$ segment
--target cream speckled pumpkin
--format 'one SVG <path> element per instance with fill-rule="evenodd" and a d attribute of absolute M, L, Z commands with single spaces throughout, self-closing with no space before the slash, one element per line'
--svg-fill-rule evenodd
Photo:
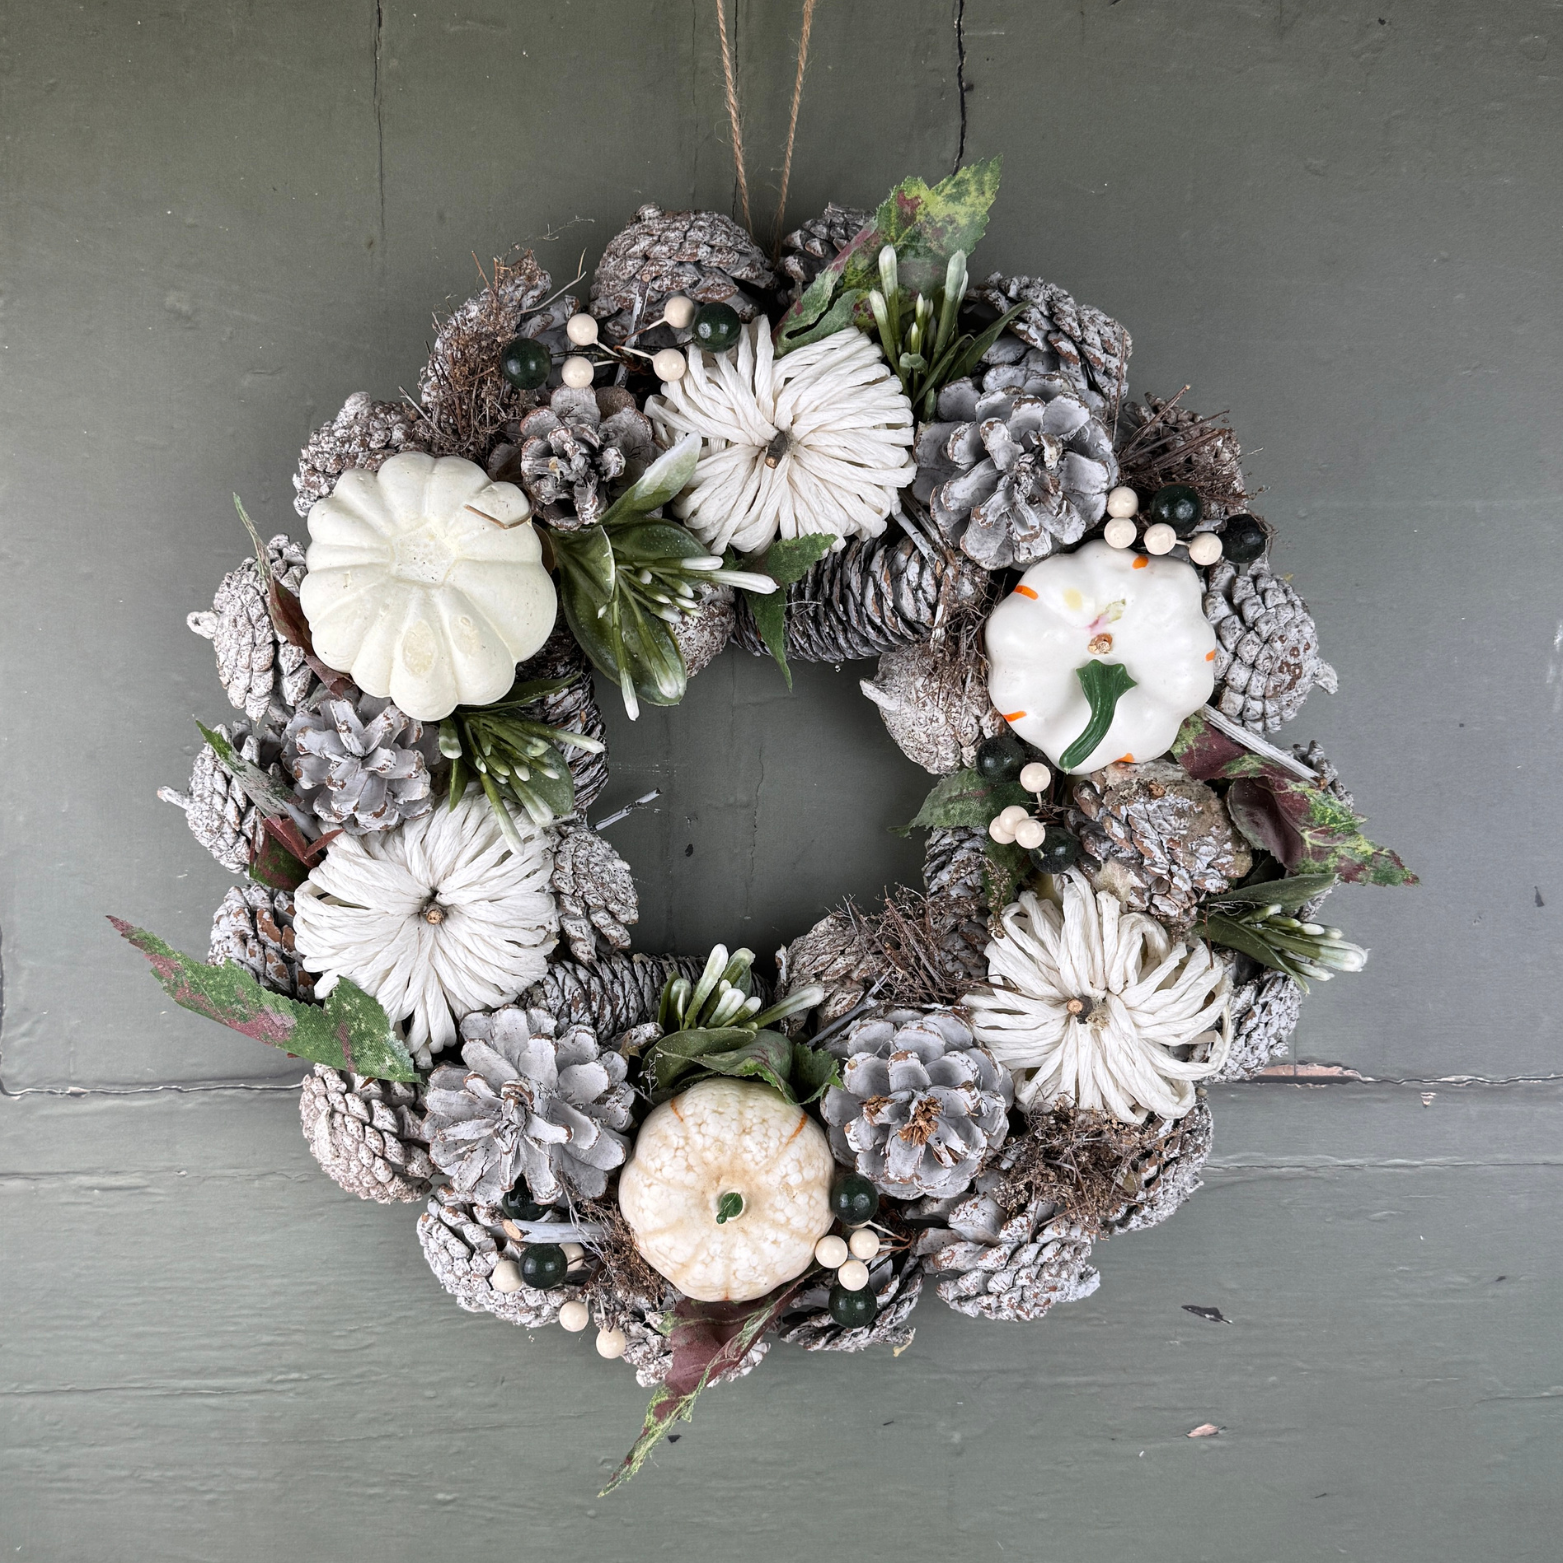
<path fill-rule="evenodd" d="M 801 1110 L 764 1085 L 708 1078 L 654 1110 L 641 1128 L 632 1157 L 620 1177 L 619 1204 L 644 1257 L 686 1295 L 700 1301 L 746 1301 L 760 1297 L 806 1270 L 815 1244 L 831 1225 L 829 1198 L 834 1163 L 824 1132 Z M 733 1195 L 743 1202 L 737 1212 L 718 1220 Z"/>
<path fill-rule="evenodd" d="M 514 484 L 491 482 L 482 469 L 464 459 L 406 452 L 392 457 L 375 474 L 356 469 L 343 473 L 331 495 L 313 505 L 307 518 L 312 540 L 299 595 L 317 653 L 329 666 L 347 672 L 365 693 L 391 699 L 406 714 L 424 722 L 441 719 L 458 704 L 481 705 L 502 698 L 514 682 L 515 665 L 538 651 L 555 623 L 556 595 L 532 524 L 528 499 Z"/>

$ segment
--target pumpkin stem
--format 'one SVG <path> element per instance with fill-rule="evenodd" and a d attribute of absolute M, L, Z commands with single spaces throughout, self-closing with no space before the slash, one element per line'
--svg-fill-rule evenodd
<path fill-rule="evenodd" d="M 716 1220 L 719 1225 L 740 1216 L 745 1206 L 744 1198 L 741 1193 L 734 1191 L 729 1191 L 722 1194 L 718 1200 Z"/>

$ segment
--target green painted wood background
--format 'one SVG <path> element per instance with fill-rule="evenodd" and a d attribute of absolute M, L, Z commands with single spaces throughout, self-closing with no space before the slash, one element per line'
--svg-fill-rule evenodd
<path fill-rule="evenodd" d="M 0 2 L 0 532 L 4 1012 L 0 1149 L 0 1540 L 5 1557 L 96 1560 L 664 1556 L 759 1563 L 831 1555 L 1295 1563 L 1557 1558 L 1563 1373 L 1558 962 L 1563 595 L 1558 549 L 1563 12 L 1546 0 L 821 0 L 789 210 L 874 201 L 897 176 L 1002 151 L 1007 169 L 982 261 L 1043 274 L 1123 319 L 1136 336 L 1131 385 L 1231 411 L 1343 689 L 1312 700 L 1292 733 L 1325 741 L 1375 825 L 1424 875 L 1418 891 L 1341 893 L 1338 917 L 1375 952 L 1368 971 L 1309 1000 L 1297 1052 L 1356 1066 L 1372 1084 L 1219 1088 L 1207 1191 L 1165 1228 L 1100 1247 L 1101 1292 L 1034 1328 L 978 1326 L 930 1302 L 900 1360 L 776 1352 L 753 1379 L 708 1397 L 691 1429 L 623 1494 L 593 1496 L 635 1428 L 645 1396 L 581 1340 L 462 1315 L 424 1270 L 407 1210 L 360 1207 L 319 1177 L 299 1136 L 287 1063 L 171 1008 L 101 918 L 116 910 L 198 950 L 225 880 L 153 792 L 187 773 L 195 714 L 223 713 L 209 650 L 182 623 L 244 551 L 227 496 L 237 488 L 268 530 L 294 529 L 289 478 L 300 441 L 351 392 L 413 386 L 436 307 L 471 290 L 480 258 L 530 240 L 562 281 L 644 201 L 732 205 L 710 0 L 162 0 Z M 837 900 L 915 873 L 916 848 L 887 835 L 924 790 L 843 669 L 804 668 L 790 698 L 770 668 L 729 652 L 677 711 L 615 725 L 613 804 L 659 784 L 666 803 L 617 829 L 641 882 L 643 946 L 699 949 L 718 937 L 771 950 Z M 799 8 L 792 0 L 737 0 L 736 41 L 758 215 L 769 226 Z M 1204 1324 L 1182 1304 L 1218 1305 L 1232 1323 Z"/>

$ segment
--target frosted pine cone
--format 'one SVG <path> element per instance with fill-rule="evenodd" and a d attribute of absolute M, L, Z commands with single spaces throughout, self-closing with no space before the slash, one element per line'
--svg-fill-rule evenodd
<path fill-rule="evenodd" d="M 1150 912 L 1172 925 L 1189 922 L 1202 895 L 1219 893 L 1244 876 L 1252 866 L 1252 853 L 1234 828 L 1220 797 L 1173 762 L 1115 763 L 1074 783 L 1075 810 L 1068 816 L 1087 857 L 1083 865 L 1095 888 L 1110 890 L 1130 909 Z"/>
<path fill-rule="evenodd" d="M 700 598 L 700 607 L 694 615 L 680 617 L 668 626 L 683 659 L 688 676 L 692 677 L 702 671 L 721 653 L 733 636 L 736 623 L 736 609 L 733 589 L 725 586 L 702 585 L 696 588 Z"/>
<path fill-rule="evenodd" d="M 550 1013 L 561 1028 L 584 1024 L 603 1037 L 617 1037 L 656 1015 L 662 989 L 669 978 L 682 975 L 696 981 L 705 967 L 704 957 L 655 956 L 638 953 L 599 955 L 591 968 L 569 961 L 554 961 L 544 976 L 522 995 L 522 1002 Z"/>
<path fill-rule="evenodd" d="M 353 392 L 333 419 L 316 430 L 300 453 L 298 468 L 292 480 L 296 493 L 293 507 L 300 516 L 307 516 L 314 503 L 330 495 L 343 471 L 358 469 L 375 472 L 392 456 L 406 450 L 427 450 L 427 422 L 416 409 L 403 402 L 377 402 L 365 391 Z"/>
<path fill-rule="evenodd" d="M 1299 1020 L 1303 991 L 1292 978 L 1278 971 L 1263 971 L 1234 989 L 1231 1005 L 1233 1041 L 1227 1063 L 1213 1078 L 1218 1081 L 1249 1079 L 1286 1053 L 1289 1040 Z"/>
<path fill-rule="evenodd" d="M 411 1085 L 368 1079 L 319 1065 L 302 1082 L 300 1113 L 305 1138 L 321 1167 L 345 1191 L 380 1203 L 411 1202 L 425 1197 L 435 1171 L 425 1148 L 422 1122 L 417 1113 L 418 1091 Z"/>
<path fill-rule="evenodd" d="M 1212 1118 L 1207 1106 L 1201 1101 L 1180 1119 L 1163 1124 L 1156 1144 L 1135 1159 L 1123 1182 L 1126 1201 L 1103 1221 L 1108 1231 L 1130 1231 L 1146 1229 L 1168 1219 L 1182 1203 L 1202 1186 L 1199 1174 L 1209 1156 L 1212 1140 Z"/>
<path fill-rule="evenodd" d="M 187 794 L 167 787 L 158 789 L 158 797 L 183 809 L 192 833 L 220 864 L 234 873 L 246 873 L 254 850 L 258 849 L 264 836 L 263 817 L 238 786 L 209 745 L 203 744 L 195 759 Z M 214 731 L 231 742 L 241 757 L 267 770 L 280 782 L 285 781 L 276 759 L 277 745 L 251 731 L 248 723 L 238 719 L 230 724 L 219 724 Z"/>
<path fill-rule="evenodd" d="M 297 706 L 307 696 L 313 676 L 300 649 L 278 636 L 270 612 L 267 583 L 253 557 L 225 576 L 217 590 L 211 610 L 189 613 L 186 623 L 193 632 L 214 643 L 219 677 L 233 707 L 243 710 L 252 726 L 271 721 L 280 728 L 289 707 Z M 268 564 L 275 580 L 295 594 L 306 570 L 304 551 L 281 533 L 267 543 Z"/>
<path fill-rule="evenodd" d="M 525 715 L 546 725 L 590 737 L 604 744 L 604 748 L 594 753 L 571 746 L 562 751 L 575 786 L 574 806 L 578 812 L 587 809 L 600 795 L 609 779 L 605 724 L 595 697 L 591 664 L 562 621 L 537 654 L 519 667 L 518 676 L 527 681 L 565 681 L 564 687 L 527 703 Z"/>
<path fill-rule="evenodd" d="M 571 824 L 560 827 L 556 835 L 552 881 L 558 904 L 561 926 L 576 960 L 586 966 L 594 965 L 600 945 L 613 950 L 627 950 L 631 940 L 627 925 L 638 921 L 638 901 L 630 869 L 611 844 L 595 830 L 585 825 Z"/>
<path fill-rule="evenodd" d="M 974 828 L 934 828 L 929 833 L 925 847 L 923 875 L 929 897 L 980 903 L 986 900 L 985 879 L 988 861 L 986 831 Z"/>
<path fill-rule="evenodd" d="M 592 280 L 590 311 L 602 324 L 604 338 L 616 344 L 659 319 L 668 296 L 682 294 L 700 303 L 722 302 L 733 308 L 745 322 L 755 319 L 760 307 L 752 293 L 770 289 L 776 280 L 762 252 L 747 232 L 722 213 L 689 211 L 665 212 L 653 203 L 638 208 L 633 221 L 609 241 Z M 636 336 L 636 345 L 649 350 L 689 340 L 689 331 L 660 326 Z"/>
<path fill-rule="evenodd" d="M 1080 305 L 1061 288 L 1037 278 L 1020 276 L 1006 279 L 995 272 L 971 296 L 987 306 L 996 318 L 1018 303 L 1027 305 L 986 355 L 987 363 L 1010 364 L 1025 358 L 1079 396 L 1096 413 L 1114 407 L 1124 400 L 1132 341 L 1125 327 L 1093 306 Z"/>
<path fill-rule="evenodd" d="M 1012 1090 L 1009 1074 L 973 1038 L 970 1029 L 950 1011 L 892 1010 L 858 1020 L 827 1047 L 843 1061 L 842 1086 L 828 1089 L 821 1108 L 837 1160 L 873 1181 L 881 1191 L 899 1199 L 951 1197 L 968 1188 L 983 1158 L 1006 1139 Z"/>
<path fill-rule="evenodd" d="M 848 1329 L 837 1323 L 829 1310 L 829 1284 L 815 1284 L 799 1294 L 780 1325 L 779 1339 L 807 1350 L 856 1352 L 881 1344 L 898 1351 L 910 1344 L 916 1331 L 906 1324 L 922 1293 L 923 1269 L 920 1261 L 905 1250 L 894 1254 L 886 1253 L 870 1262 L 868 1285 L 875 1295 L 879 1310 L 870 1326 Z"/>
<path fill-rule="evenodd" d="M 1225 715 L 1257 733 L 1272 732 L 1296 715 L 1314 684 L 1333 694 L 1338 686 L 1336 671 L 1319 657 L 1318 630 L 1306 605 L 1288 583 L 1271 575 L 1267 560 L 1260 559 L 1244 571 L 1224 560 L 1210 570 L 1203 611 L 1217 633 L 1216 692 L 1212 700 Z"/>
<path fill-rule="evenodd" d="M 214 916 L 208 958 L 213 965 L 230 961 L 246 970 L 264 987 L 302 1001 L 313 999 L 314 977 L 300 965 L 293 931 L 293 898 L 290 892 L 271 889 L 254 881 L 228 889 Z"/>
<path fill-rule="evenodd" d="M 436 727 L 420 723 L 383 698 L 363 696 L 356 702 L 329 699 L 295 714 L 284 733 L 282 762 L 294 780 L 299 797 L 329 829 L 342 829 L 356 835 L 386 830 L 428 813 L 433 806 L 431 767 L 440 763 Z"/>
<path fill-rule="evenodd" d="M 1147 495 L 1168 484 L 1185 484 L 1195 489 L 1202 503 L 1202 518 L 1196 530 L 1218 530 L 1228 517 L 1245 511 L 1249 499 L 1241 463 L 1242 451 L 1233 429 L 1216 419 L 1206 418 L 1180 404 L 1146 394 L 1144 407 L 1130 402 L 1121 409 L 1116 432 L 1122 481 Z"/>
<path fill-rule="evenodd" d="M 841 1018 L 860 1003 L 876 979 L 884 975 L 882 959 L 872 936 L 872 922 L 851 908 L 832 911 L 787 946 L 786 968 L 789 988 L 795 989 L 814 984 L 824 987 L 825 996 L 815 1012 L 822 1027 Z"/>
<path fill-rule="evenodd" d="M 831 202 L 821 215 L 806 222 L 783 239 L 780 268 L 792 281 L 791 298 L 797 299 L 819 273 L 834 262 L 837 256 L 872 219 L 870 213 Z"/>
<path fill-rule="evenodd" d="M 957 647 L 924 642 L 891 649 L 881 655 L 874 681 L 860 680 L 860 690 L 876 705 L 889 734 L 907 757 L 933 775 L 945 775 L 973 762 L 979 742 L 1006 728 L 1002 717 L 992 707 L 980 657 L 963 655 Z"/>

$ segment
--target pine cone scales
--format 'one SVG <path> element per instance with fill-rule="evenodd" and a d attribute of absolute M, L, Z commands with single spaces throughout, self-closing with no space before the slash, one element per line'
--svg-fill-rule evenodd
<path fill-rule="evenodd" d="M 517 674 L 525 681 L 567 681 L 563 687 L 527 703 L 526 714 L 533 719 L 561 730 L 576 732 L 605 744 L 598 753 L 567 746 L 562 752 L 574 783 L 576 811 L 584 810 L 598 798 L 609 780 L 605 725 L 595 697 L 591 665 L 566 626 L 561 621 L 537 655 L 522 664 Z"/>
<path fill-rule="evenodd" d="M 192 834 L 222 866 L 235 873 L 244 873 L 264 836 L 263 815 L 250 802 L 208 744 L 203 744 L 195 759 L 187 794 L 168 787 L 158 789 L 158 797 L 183 809 Z M 241 757 L 265 768 L 280 781 L 284 778 L 275 760 L 276 744 L 251 731 L 248 722 L 236 721 L 231 724 L 219 724 L 214 731 L 231 742 Z"/>
<path fill-rule="evenodd" d="M 302 1083 L 300 1114 L 305 1137 L 322 1169 L 345 1191 L 380 1203 L 409 1202 L 424 1198 L 435 1171 L 425 1148 L 422 1123 L 417 1113 L 418 1093 L 414 1086 L 353 1076 L 319 1064 Z"/>
<path fill-rule="evenodd" d="M 1202 1186 L 1199 1174 L 1210 1154 L 1213 1132 L 1212 1118 L 1207 1106 L 1201 1101 L 1180 1119 L 1164 1124 L 1157 1144 L 1135 1159 L 1123 1183 L 1127 1196 L 1123 1205 L 1103 1221 L 1109 1231 L 1139 1231 L 1163 1222 Z"/>
<path fill-rule="evenodd" d="M 819 216 L 804 223 L 783 239 L 780 269 L 793 282 L 792 297 L 798 298 L 820 272 L 833 263 L 837 256 L 872 219 L 870 213 L 831 202 Z"/>
<path fill-rule="evenodd" d="M 572 961 L 554 961 L 546 974 L 517 1001 L 548 1012 L 560 1027 L 586 1025 L 602 1037 L 616 1037 L 655 1016 L 664 984 L 674 975 L 697 979 L 705 966 L 704 958 L 635 954 L 599 955 L 590 968 Z"/>
<path fill-rule="evenodd" d="M 595 963 L 599 944 L 614 950 L 626 950 L 632 940 L 627 926 L 638 921 L 638 901 L 630 869 L 610 843 L 589 826 L 575 824 L 562 826 L 556 835 L 552 884 L 557 899 L 561 926 L 575 960 L 588 967 Z"/>
<path fill-rule="evenodd" d="M 925 886 L 929 896 L 983 903 L 986 895 L 984 884 L 988 861 L 986 832 L 975 828 L 955 827 L 930 829 L 926 842 L 923 872 Z"/>
<path fill-rule="evenodd" d="M 1010 1322 L 1038 1320 L 1058 1303 L 1079 1300 L 1092 1294 L 1100 1284 L 1100 1274 L 1088 1264 L 1092 1244 L 1087 1234 L 1064 1217 L 1055 1217 L 1051 1201 L 1035 1201 L 1000 1226 L 990 1242 L 961 1236 L 962 1206 L 951 1214 L 951 1229 L 928 1232 L 918 1244 L 929 1273 L 937 1278 L 937 1295 L 954 1310 L 968 1316 Z"/>
<path fill-rule="evenodd" d="M 353 392 L 333 419 L 313 432 L 300 454 L 298 468 L 292 479 L 295 492 L 294 509 L 305 518 L 314 504 L 332 493 L 343 471 L 358 469 L 375 472 L 394 455 L 406 450 L 424 450 L 428 443 L 427 424 L 417 410 L 402 402 L 376 402 L 366 391 Z"/>
<path fill-rule="evenodd" d="M 293 898 L 291 893 L 251 882 L 228 889 L 214 916 L 208 959 L 213 965 L 229 961 L 246 969 L 263 987 L 306 1002 L 314 997 L 314 976 L 299 963 L 293 926 Z"/>
<path fill-rule="evenodd" d="M 1291 977 L 1277 971 L 1265 971 L 1234 989 L 1231 1004 L 1233 1039 L 1227 1062 L 1212 1079 L 1220 1081 L 1250 1079 L 1284 1053 L 1299 1020 L 1303 991 Z"/>
<path fill-rule="evenodd" d="M 860 680 L 861 693 L 874 702 L 891 737 L 907 757 L 933 775 L 946 775 L 973 761 L 979 742 L 1005 728 L 1003 718 L 993 709 L 979 662 L 947 640 L 943 646 L 924 641 L 882 653 L 874 680 Z"/>
<path fill-rule="evenodd" d="M 431 768 L 438 763 L 437 730 L 410 718 L 385 699 L 362 695 L 357 702 L 325 699 L 317 708 L 296 712 L 284 732 L 283 764 L 296 782 L 298 795 L 326 827 L 357 835 L 386 830 L 428 813 L 433 807 Z"/>
<path fill-rule="evenodd" d="M 1039 354 L 1038 367 L 1070 385 L 1095 412 L 1118 404 L 1124 398 L 1132 341 L 1125 327 L 1098 309 L 1077 303 L 1065 290 L 1042 279 L 1022 276 L 1006 279 L 996 272 L 973 292 L 973 297 L 984 302 L 999 316 L 1020 302 L 1027 305 L 988 354 L 989 363 L 1016 362 L 1030 349 Z"/>
<path fill-rule="evenodd" d="M 1204 610 L 1218 637 L 1215 705 L 1226 715 L 1258 733 L 1272 732 L 1295 715 L 1315 683 L 1331 694 L 1339 687 L 1335 670 L 1320 658 L 1317 628 L 1307 606 L 1287 582 L 1272 576 L 1267 560 L 1260 559 L 1242 573 L 1228 561 L 1220 562 L 1209 572 Z"/>
<path fill-rule="evenodd" d="M 780 1328 L 779 1339 L 807 1350 L 854 1352 L 885 1344 L 898 1352 L 910 1344 L 916 1331 L 906 1325 L 921 1295 L 924 1280 L 922 1263 L 905 1250 L 898 1254 L 884 1254 L 870 1263 L 868 1285 L 878 1302 L 878 1312 L 870 1326 L 848 1329 L 837 1323 L 828 1308 L 829 1288 L 824 1284 L 813 1286 L 800 1293 Z"/>

